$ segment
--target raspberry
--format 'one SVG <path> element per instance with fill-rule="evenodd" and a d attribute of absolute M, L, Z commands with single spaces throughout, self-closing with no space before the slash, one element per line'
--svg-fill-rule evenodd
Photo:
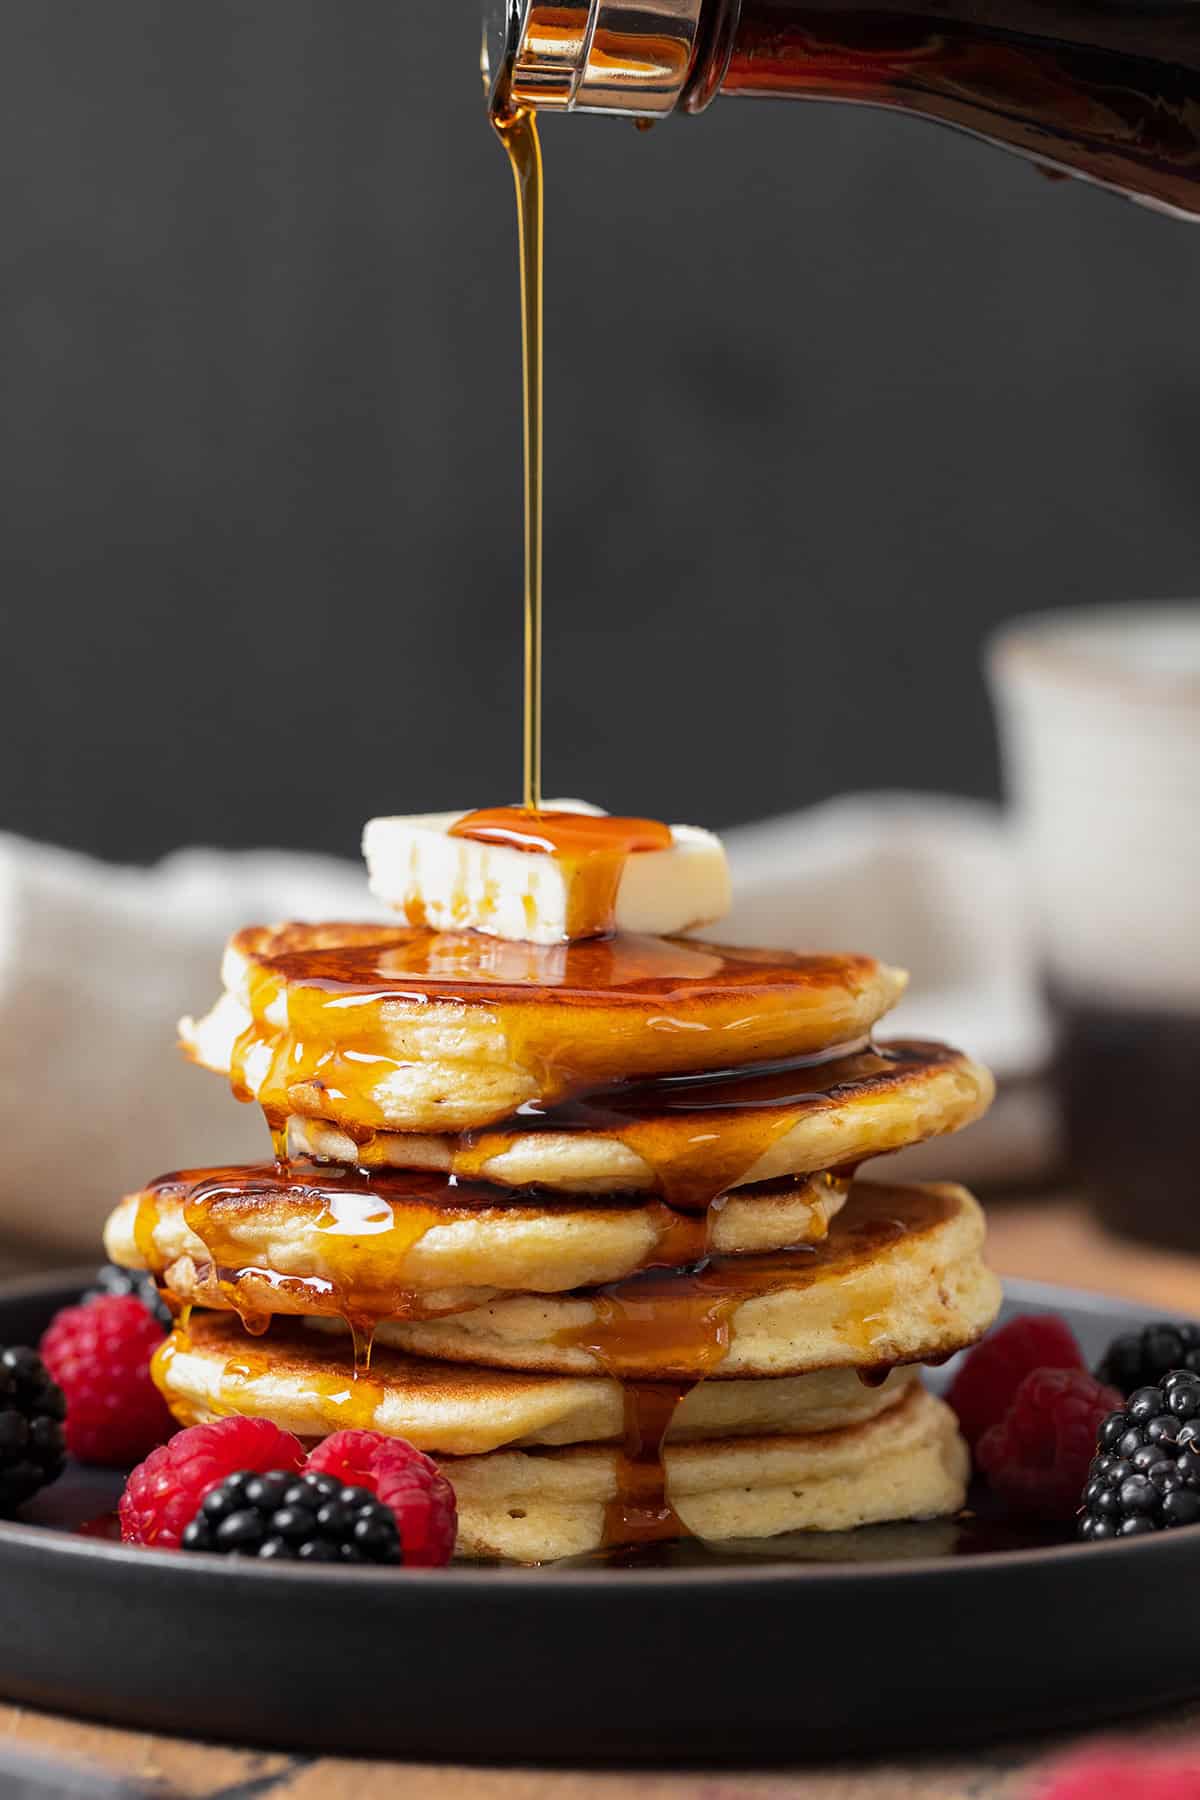
<path fill-rule="evenodd" d="M 989 1335 L 970 1352 L 945 1397 L 956 1414 L 963 1435 L 973 1451 L 986 1430 L 1003 1419 L 1024 1377 L 1037 1368 L 1083 1369 L 1087 1366 L 1075 1337 L 1064 1321 L 1052 1314 L 1020 1315 Z"/>
<path fill-rule="evenodd" d="M 300 1471 L 305 1456 L 299 1440 L 266 1420 L 235 1416 L 177 1432 L 169 1442 L 154 1450 L 130 1475 L 118 1506 L 123 1540 L 166 1548 L 178 1548 L 184 1531 L 209 1491 L 236 1472 Z"/>
<path fill-rule="evenodd" d="M 1049 1773 L 1045 1785 L 1037 1788 L 1035 1800 L 1200 1800 L 1200 1756 L 1193 1753 L 1185 1757 L 1145 1755 L 1137 1752 L 1099 1751 L 1074 1759 Z"/>
<path fill-rule="evenodd" d="M 79 1461 L 124 1467 L 140 1459 L 174 1430 L 173 1421 L 150 1376 L 150 1362 L 165 1333 L 140 1300 L 131 1296 L 109 1296 L 59 1311 L 42 1338 L 40 1349 L 47 1369 L 63 1391 L 67 1401 L 66 1446 Z"/>
<path fill-rule="evenodd" d="M 83 1304 L 114 1295 L 122 1296 L 131 1294 L 140 1300 L 166 1331 L 171 1330 L 172 1320 L 169 1309 L 161 1297 L 154 1279 L 150 1274 L 126 1270 L 110 1263 L 97 1270 L 93 1285 L 81 1294 L 80 1300 Z"/>
<path fill-rule="evenodd" d="M 309 1454 L 308 1470 L 334 1476 L 348 1486 L 368 1488 L 394 1513 L 399 1530 L 404 1564 L 409 1567 L 441 1567 L 451 1560 L 457 1533 L 457 1506 L 451 1485 L 432 1460 L 405 1441 L 362 1430 L 344 1430 L 329 1437 Z"/>
<path fill-rule="evenodd" d="M 1075 1515 L 1096 1447 L 1100 1427 L 1122 1400 L 1116 1390 L 1103 1386 L 1082 1369 L 1037 1368 L 1024 1377 L 1003 1420 L 987 1429 L 977 1445 L 976 1461 L 992 1488 L 1013 1510 L 1047 1520 L 1070 1519 Z"/>

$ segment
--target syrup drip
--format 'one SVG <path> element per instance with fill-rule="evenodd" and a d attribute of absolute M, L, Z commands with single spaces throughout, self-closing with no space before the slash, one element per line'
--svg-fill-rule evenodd
<path fill-rule="evenodd" d="M 233 1045 L 229 1077 L 239 1098 L 257 1097 L 283 1151 L 282 1132 L 290 1113 L 332 1121 L 359 1143 L 390 1127 L 379 1098 L 386 1082 L 403 1092 L 415 1057 L 410 1038 L 413 1010 L 427 999 L 486 1011 L 486 1029 L 503 1033 L 508 1060 L 526 1074 L 543 1108 L 608 1087 L 617 1075 L 634 1083 L 671 1071 L 696 1073 L 776 1062 L 816 1044 L 847 1043 L 860 1028 L 857 994 L 874 974 L 871 959 L 718 948 L 698 942 L 626 935 L 551 946 L 512 942 L 478 933 L 439 933 L 403 927 L 345 930 L 345 941 L 331 946 L 255 950 L 250 957 L 247 997 L 252 1020 Z"/>
<path fill-rule="evenodd" d="M 376 1327 L 376 1323 L 373 1319 L 346 1316 L 345 1321 L 351 1334 L 355 1381 L 363 1379 L 369 1374 Z"/>
<path fill-rule="evenodd" d="M 708 1258 L 694 1268 L 654 1271 L 592 1291 L 593 1319 L 556 1336 L 560 1347 L 586 1349 L 605 1372 L 622 1382 L 625 1410 L 624 1444 L 618 1464 L 618 1491 L 605 1513 L 605 1547 L 650 1543 L 689 1535 L 669 1501 L 663 1446 L 679 1403 L 695 1384 L 718 1371 L 728 1352 L 733 1317 L 744 1301 L 784 1289 L 808 1286 L 821 1279 L 837 1281 L 853 1261 L 867 1261 L 905 1234 L 902 1221 L 874 1218 L 845 1234 L 834 1254 L 803 1248 L 770 1256 Z M 872 1274 L 839 1328 L 854 1348 L 875 1344 L 894 1298 L 888 1276 Z M 644 1379 L 648 1370 L 677 1377 L 675 1385 Z M 870 1368 L 866 1379 L 879 1380 L 879 1370 Z"/>
<path fill-rule="evenodd" d="M 374 1430 L 377 1410 L 384 1397 L 384 1389 L 364 1372 L 351 1367 L 344 1373 L 323 1374 L 308 1368 L 305 1372 L 306 1398 L 319 1406 L 325 1435 L 344 1429 Z M 210 1412 L 219 1416 L 234 1413 L 244 1416 L 271 1416 L 269 1393 L 258 1389 L 258 1385 L 274 1364 L 265 1358 L 252 1359 L 239 1352 L 224 1363 L 219 1386 L 220 1406 L 210 1405 Z"/>
<path fill-rule="evenodd" d="M 534 813 L 515 808 L 502 807 L 468 813 L 451 828 L 450 836 L 501 844 L 524 853 L 550 854 L 562 868 L 570 896 L 567 921 L 567 938 L 575 940 L 613 933 L 617 901 L 625 865 L 631 855 L 669 849 L 674 841 L 669 826 L 653 820 L 546 810 Z"/>
<path fill-rule="evenodd" d="M 952 1060 L 954 1053 L 932 1044 L 895 1044 L 877 1049 L 845 1045 L 761 1069 L 755 1067 L 620 1085 L 550 1108 L 529 1102 L 509 1124 L 461 1134 L 453 1157 L 454 1171 L 473 1178 L 485 1177 L 492 1160 L 512 1150 L 529 1132 L 589 1132 L 622 1142 L 650 1167 L 656 1191 L 676 1210 L 703 1210 L 716 1197 L 742 1184 L 771 1149 L 808 1115 L 881 1094 L 905 1074 Z M 885 1136 L 877 1118 L 863 1109 L 864 1149 L 876 1154 L 899 1147 L 909 1123 L 900 1117 L 892 1127 L 895 1142 Z"/>
<path fill-rule="evenodd" d="M 604 1546 L 648 1544 L 687 1537 L 687 1529 L 670 1502 L 663 1448 L 678 1406 L 697 1383 L 718 1370 L 728 1351 L 733 1316 L 744 1300 L 782 1287 L 801 1285 L 806 1277 L 803 1250 L 776 1257 L 709 1258 L 690 1270 L 655 1271 L 591 1292 L 594 1316 L 587 1324 L 558 1334 L 559 1345 L 587 1349 L 607 1374 L 622 1382 L 625 1423 L 616 1494 L 605 1510 Z M 648 1368 L 680 1376 L 674 1383 L 643 1379 Z"/>
<path fill-rule="evenodd" d="M 133 1237 L 141 1264 L 153 1276 L 157 1293 L 168 1309 L 181 1338 L 186 1342 L 192 1305 L 183 1302 L 163 1284 L 160 1278 L 162 1271 L 160 1258 L 155 1241 L 155 1226 L 158 1214 L 157 1196 L 149 1192 L 143 1192 L 138 1198 L 133 1221 Z"/>
<path fill-rule="evenodd" d="M 163 1258 L 153 1245 L 153 1223 L 160 1205 L 182 1203 L 185 1222 L 205 1248 L 207 1263 L 196 1268 L 202 1298 L 211 1283 L 253 1336 L 263 1333 L 274 1310 L 344 1318 L 352 1332 L 360 1373 L 369 1367 L 374 1324 L 381 1318 L 413 1319 L 436 1317 L 477 1304 L 471 1298 L 441 1299 L 413 1284 L 408 1260 L 430 1230 L 473 1218 L 505 1222 L 543 1219 L 548 1203 L 545 1198 L 420 1171 L 388 1171 L 370 1175 L 346 1166 L 299 1161 L 285 1166 L 265 1164 L 190 1171 L 163 1178 L 138 1199 L 138 1217 L 148 1224 L 146 1256 L 161 1275 Z M 637 1269 L 689 1267 L 708 1256 L 712 1230 L 725 1202 L 721 1197 L 702 1213 L 682 1213 L 654 1200 L 636 1209 L 654 1231 Z M 296 1228 L 313 1230 L 324 1273 L 286 1274 L 247 1257 L 245 1239 L 263 1209 L 285 1211 Z M 825 1191 L 844 1185 L 827 1176 L 796 1185 L 816 1205 Z M 572 1203 L 572 1211 L 605 1213 L 613 1203 L 586 1199 Z M 184 1332 L 189 1308 L 167 1293 Z"/>
<path fill-rule="evenodd" d="M 241 1351 L 226 1360 L 220 1376 L 217 1398 L 211 1409 L 219 1416 L 253 1414 L 253 1396 L 255 1385 L 271 1372 L 271 1358 L 248 1351 Z"/>
<path fill-rule="evenodd" d="M 270 1416 L 271 1377 L 286 1366 L 286 1349 L 271 1356 L 241 1349 L 224 1360 L 214 1394 L 207 1395 L 203 1403 L 186 1401 L 168 1389 L 170 1365 L 187 1347 L 177 1332 L 166 1338 L 156 1351 L 151 1366 L 152 1379 L 166 1397 L 176 1419 L 185 1426 L 227 1416 Z M 327 1374 L 313 1370 L 305 1363 L 306 1397 L 315 1401 L 321 1410 L 327 1434 L 340 1429 L 373 1429 L 377 1411 L 384 1397 L 384 1388 L 355 1367 Z"/>
<path fill-rule="evenodd" d="M 346 1318 L 354 1339 L 356 1364 L 363 1373 L 369 1365 L 374 1319 L 434 1317 L 448 1309 L 428 1302 L 405 1275 L 405 1262 L 431 1229 L 490 1212 L 509 1198 L 500 1190 L 419 1171 L 390 1171 L 368 1176 L 350 1167 L 298 1160 L 288 1164 L 235 1166 L 170 1176 L 147 1192 L 152 1207 L 156 1192 L 184 1196 L 184 1220 L 204 1246 L 221 1293 L 249 1331 L 265 1330 L 269 1315 L 261 1305 L 262 1291 L 297 1302 L 299 1311 Z M 247 1259 L 244 1246 L 246 1228 L 256 1209 L 281 1205 L 296 1224 L 307 1220 L 318 1237 L 320 1258 L 328 1273 L 299 1275 L 280 1272 Z"/>
<path fill-rule="evenodd" d="M 606 1372 L 624 1381 L 654 1375 L 695 1382 L 717 1373 L 728 1352 L 733 1317 L 744 1302 L 782 1291 L 828 1285 L 838 1302 L 831 1321 L 839 1337 L 862 1361 L 869 1381 L 877 1379 L 880 1360 L 875 1353 L 894 1312 L 896 1298 L 892 1274 L 877 1261 L 885 1250 L 939 1218 L 941 1202 L 931 1195 L 923 1213 L 918 1203 L 909 1216 L 880 1216 L 873 1208 L 861 1220 L 841 1214 L 825 1243 L 771 1254 L 709 1257 L 690 1269 L 654 1270 L 589 1291 L 594 1316 L 555 1335 L 559 1347 L 585 1349 Z"/>
<path fill-rule="evenodd" d="M 177 1355 L 189 1347 L 177 1330 L 162 1341 L 154 1353 L 150 1365 L 150 1371 L 153 1382 L 167 1402 L 174 1417 L 181 1426 L 189 1427 L 202 1422 L 209 1415 L 186 1399 L 171 1392 L 168 1384 L 170 1368 Z"/>
<path fill-rule="evenodd" d="M 154 1195 L 145 1191 L 139 1197 L 135 1212 L 133 1227 L 134 1240 L 141 1261 L 151 1271 L 157 1266 L 158 1257 L 154 1236 L 154 1229 L 157 1217 L 157 1207 Z"/>
<path fill-rule="evenodd" d="M 603 1546 L 644 1545 L 675 1540 L 691 1535 L 671 1504 L 667 1491 L 664 1444 L 676 1411 L 695 1383 L 624 1382 L 623 1387 L 624 1417 L 623 1439 L 617 1466 L 617 1492 L 606 1505 L 603 1530 Z"/>

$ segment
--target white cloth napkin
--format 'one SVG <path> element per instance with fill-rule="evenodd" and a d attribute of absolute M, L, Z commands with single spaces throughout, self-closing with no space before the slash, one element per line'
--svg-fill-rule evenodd
<path fill-rule="evenodd" d="M 856 796 L 733 830 L 726 837 L 734 878 L 734 909 L 718 933 L 727 942 L 826 950 L 862 949 L 909 970 L 912 984 L 901 1006 L 883 1023 L 880 1034 L 944 1039 L 989 1064 L 1001 1084 L 990 1115 L 962 1136 L 933 1142 L 879 1164 L 876 1173 L 1019 1186 L 1054 1174 L 1060 1153 L 1059 1125 L 1044 1078 L 1052 1038 L 1039 987 L 1035 929 L 1023 887 L 1021 855 L 1004 815 L 996 808 L 959 799 L 899 793 Z"/>
<path fill-rule="evenodd" d="M 150 869 L 115 867 L 0 834 L 0 1234 L 95 1258 L 102 1224 L 117 1197 L 168 1169 L 268 1157 L 271 1149 L 261 1114 L 234 1101 L 225 1081 L 190 1066 L 176 1049 L 175 1023 L 184 1012 L 206 1009 L 217 996 L 222 943 L 240 925 L 259 919 L 379 916 L 359 869 L 336 861 L 292 854 L 185 851 Z"/>
<path fill-rule="evenodd" d="M 221 1079 L 191 1068 L 175 1049 L 175 1022 L 184 1012 L 205 1010 L 216 996 L 221 945 L 238 925 L 258 920 L 380 917 L 357 866 L 293 853 L 183 851 L 151 869 L 118 868 L 0 834 L 0 1234 L 29 1246 L 93 1257 L 104 1218 L 118 1195 L 171 1168 L 263 1158 L 270 1147 L 258 1109 L 238 1105 Z M 910 1172 L 1018 1180 L 1044 1167 L 1052 1150 L 1045 1110 L 1033 1081 L 1045 1061 L 1047 1040 L 1014 854 L 998 813 L 966 803 L 914 797 L 863 797 L 730 832 L 736 899 L 733 916 L 715 936 L 782 947 L 863 948 L 911 969 L 914 988 L 893 1021 L 898 1031 L 947 1037 L 992 1063 L 1012 1100 L 951 1147 L 930 1145 L 904 1159 Z"/>

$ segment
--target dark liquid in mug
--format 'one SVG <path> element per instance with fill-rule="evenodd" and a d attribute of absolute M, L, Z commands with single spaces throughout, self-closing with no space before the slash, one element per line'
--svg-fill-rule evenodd
<path fill-rule="evenodd" d="M 1200 1250 L 1200 1013 L 1177 1013 L 1083 1001 L 1059 988 L 1050 989 L 1057 1034 L 1056 1071 L 1072 1177 L 1085 1190 L 1101 1222 L 1118 1233 L 1169 1248 Z"/>

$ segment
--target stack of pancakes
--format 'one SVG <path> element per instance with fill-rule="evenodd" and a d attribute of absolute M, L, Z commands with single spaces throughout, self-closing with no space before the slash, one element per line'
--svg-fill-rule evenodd
<path fill-rule="evenodd" d="M 998 1306 L 998 1284 L 982 1263 L 983 1215 L 961 1187 L 872 1185 L 853 1179 L 863 1160 L 963 1126 L 987 1107 L 992 1081 L 976 1063 L 935 1043 L 872 1043 L 872 1028 L 903 992 L 904 976 L 870 958 L 722 949 L 690 938 L 612 937 L 551 946 L 412 926 L 292 925 L 239 932 L 225 955 L 224 994 L 207 1018 L 183 1023 L 185 1049 L 263 1109 L 274 1138 L 274 1162 L 172 1174 L 122 1202 L 108 1223 L 107 1249 L 118 1264 L 151 1270 L 180 1313 L 154 1371 L 173 1412 L 185 1424 L 233 1413 L 268 1417 L 308 1441 L 351 1425 L 405 1438 L 439 1458 L 458 1493 L 461 1554 L 535 1562 L 684 1533 L 719 1541 L 944 1514 L 962 1505 L 967 1459 L 951 1413 L 922 1387 L 913 1365 L 942 1361 L 985 1331 Z"/>

